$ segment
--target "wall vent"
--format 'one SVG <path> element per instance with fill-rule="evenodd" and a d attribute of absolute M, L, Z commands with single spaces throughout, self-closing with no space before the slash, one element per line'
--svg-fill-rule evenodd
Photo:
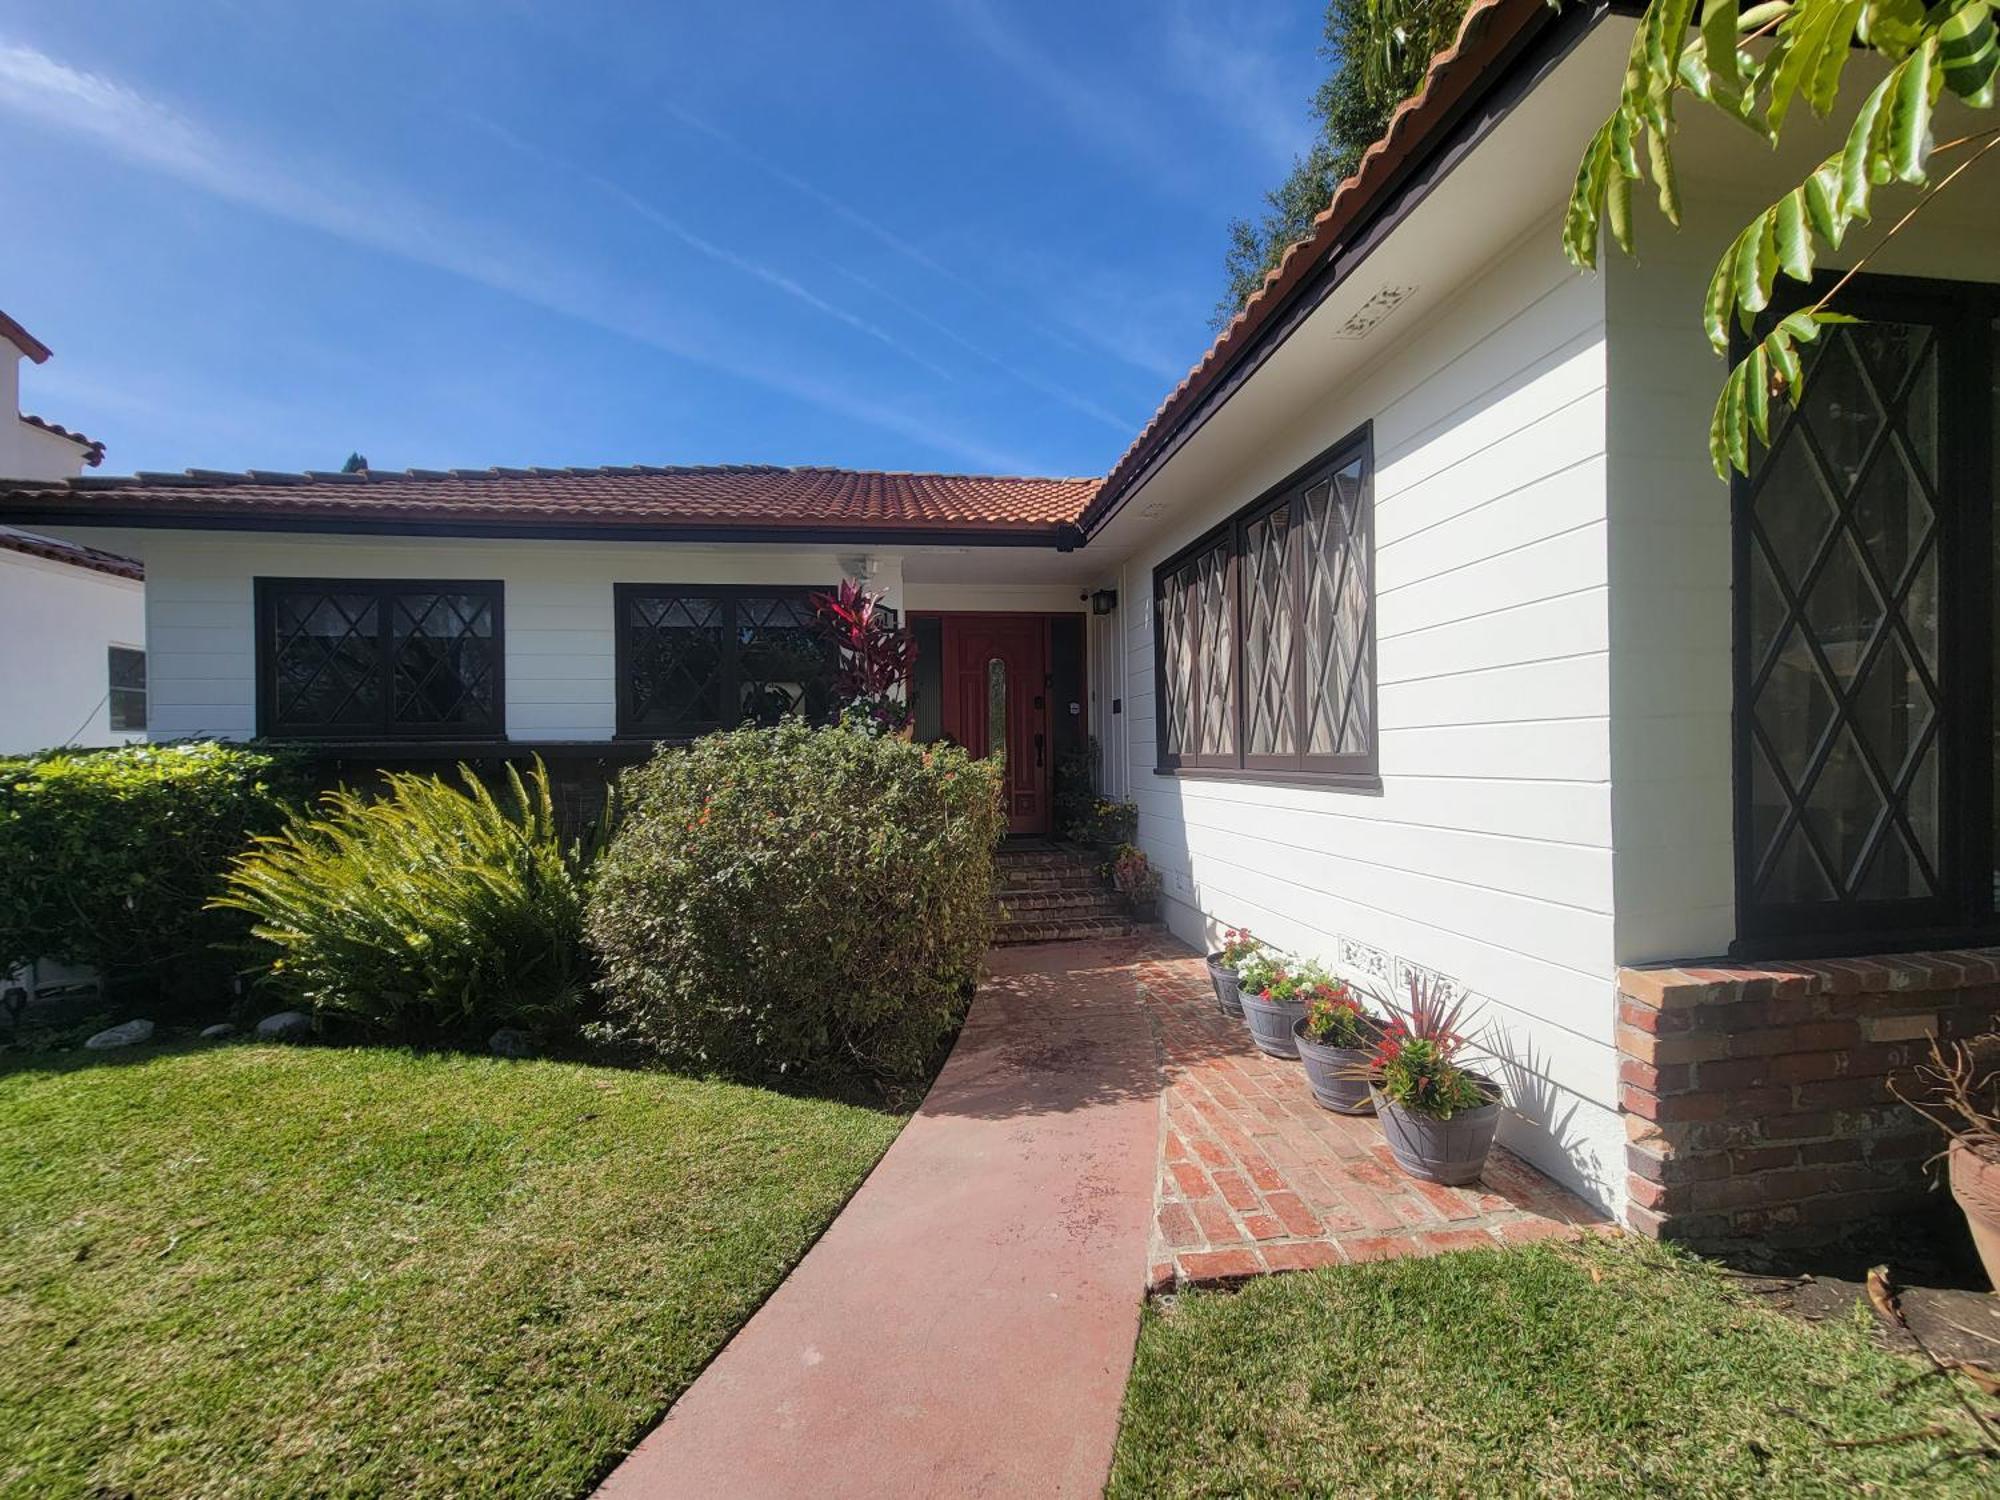
<path fill-rule="evenodd" d="M 1335 337 L 1352 340 L 1364 339 L 1382 321 L 1404 301 L 1414 294 L 1417 288 L 1408 286 L 1384 286 L 1362 303 L 1335 332 Z"/>

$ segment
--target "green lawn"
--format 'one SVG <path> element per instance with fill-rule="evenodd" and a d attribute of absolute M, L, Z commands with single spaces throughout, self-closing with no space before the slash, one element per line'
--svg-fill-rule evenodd
<path fill-rule="evenodd" d="M 1882 1396 L 1917 1367 L 1875 1348 L 1861 1323 L 1807 1325 L 1767 1307 L 1716 1271 L 1653 1246 L 1631 1241 L 1450 1255 L 1263 1279 L 1236 1293 L 1191 1294 L 1147 1313 L 1127 1394 L 1111 1496 L 1717 1496 L 1992 1495 L 2000 1467 L 1971 1458 L 1929 1466 L 1946 1453 L 1979 1446 L 1971 1421 L 1934 1379 Z M 1954 1438 L 1836 1449 L 1830 1441 L 1904 1434 L 1936 1422 L 1951 1426 Z"/>
<path fill-rule="evenodd" d="M 178 1496 L 339 1494 L 576 1496 L 656 1419 L 795 1262 L 896 1134 L 898 1115 L 669 1076 L 562 1064 L 376 1051 L 236 1045 L 198 1052 L 66 1053 L 0 1059 L 0 1494 Z"/>

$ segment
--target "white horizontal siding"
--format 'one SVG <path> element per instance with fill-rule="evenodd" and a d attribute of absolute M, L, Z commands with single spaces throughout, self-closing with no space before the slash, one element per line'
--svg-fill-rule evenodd
<path fill-rule="evenodd" d="M 1241 481 L 1126 560 L 1121 587 L 1127 600 L 1146 601 L 1157 563 L 1366 420 L 1374 423 L 1380 792 L 1156 775 L 1151 609 L 1126 610 L 1127 781 L 1141 806 L 1140 840 L 1163 871 L 1175 926 L 1199 942 L 1221 925 L 1247 925 L 1280 945 L 1336 963 L 1351 944 L 1450 975 L 1479 997 L 1517 1109 L 1511 1142 L 1603 1202 L 1617 1201 L 1623 1174 L 1612 1039 L 1614 947 L 1602 289 L 1563 264 L 1551 224 L 1510 250 L 1420 325 L 1403 328 L 1374 364 L 1325 392 L 1309 418 L 1245 451 Z"/>

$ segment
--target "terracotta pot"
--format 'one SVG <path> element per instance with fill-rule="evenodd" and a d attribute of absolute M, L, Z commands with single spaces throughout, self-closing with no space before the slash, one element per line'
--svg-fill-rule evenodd
<path fill-rule="evenodd" d="M 1373 1094 L 1384 1137 L 1400 1167 L 1414 1177 L 1446 1185 L 1463 1186 L 1479 1179 L 1495 1136 L 1501 1107 L 1499 1089 L 1488 1079 L 1474 1074 L 1475 1081 L 1492 1096 L 1493 1103 L 1440 1119 L 1406 1110 L 1375 1089 Z"/>
<path fill-rule="evenodd" d="M 1372 1049 L 1352 1049 L 1319 1044 L 1306 1033 L 1305 1021 L 1302 1017 L 1293 1027 L 1294 1042 L 1314 1098 L 1323 1107 L 1343 1114 L 1356 1115 L 1372 1113 L 1374 1109 L 1371 1086 L 1365 1070 L 1372 1056 Z"/>
<path fill-rule="evenodd" d="M 1240 981 L 1237 972 L 1223 965 L 1220 952 L 1207 955 L 1207 965 L 1219 1010 L 1226 1015 L 1240 1016 L 1242 1012 L 1240 997 Z"/>
<path fill-rule="evenodd" d="M 1240 990 L 1240 998 L 1243 1016 L 1255 1045 L 1266 1054 L 1281 1058 L 1297 1058 L 1298 1052 L 1293 1027 L 1304 1016 L 1305 1002 L 1273 1002 L 1247 990 Z"/>
<path fill-rule="evenodd" d="M 1959 1141 L 1954 1140 L 1948 1151 L 1949 1180 L 1953 1197 L 1965 1214 L 1974 1242 L 1990 1284 L 2000 1291 L 2000 1163 L 1979 1155 Z"/>

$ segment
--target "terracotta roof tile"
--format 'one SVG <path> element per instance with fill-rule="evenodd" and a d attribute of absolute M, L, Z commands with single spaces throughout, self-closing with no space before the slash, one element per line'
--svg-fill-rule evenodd
<path fill-rule="evenodd" d="M 78 444 L 85 449 L 85 464 L 91 468 L 101 465 L 105 452 L 104 443 L 30 413 L 22 412 L 19 416 L 20 420 L 31 426 Z"/>
<path fill-rule="evenodd" d="M 17 322 L 4 312 L 0 310 L 0 338 L 12 344 L 24 355 L 37 364 L 45 362 L 51 357 L 52 351 L 29 333 Z"/>
<path fill-rule="evenodd" d="M 0 549 L 64 563 L 124 578 L 143 581 L 144 569 L 139 561 L 83 545 L 0 526 Z"/>
<path fill-rule="evenodd" d="M 920 530 L 1052 533 L 1074 521 L 1098 486 L 1097 479 L 976 476 L 760 466 L 626 467 L 280 473 L 193 471 L 0 486 L 0 514 L 87 518 L 275 518 L 301 521 L 708 527 L 752 526 L 777 530 Z"/>

